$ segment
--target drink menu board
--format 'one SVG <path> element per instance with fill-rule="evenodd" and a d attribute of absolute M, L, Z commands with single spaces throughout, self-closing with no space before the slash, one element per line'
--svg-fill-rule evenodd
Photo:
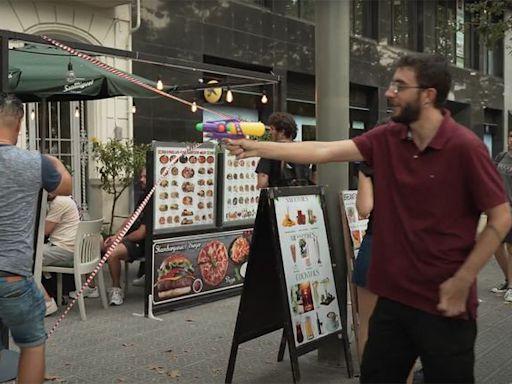
<path fill-rule="evenodd" d="M 361 244 L 361 242 L 366 232 L 368 221 L 369 220 L 360 218 L 356 207 L 357 190 L 345 190 L 347 191 L 342 191 L 343 203 L 350 231 L 354 252 L 355 257 L 357 257 L 357 252 Z"/>
<path fill-rule="evenodd" d="M 226 153 L 224 157 L 223 203 L 223 223 L 234 223 L 242 221 L 250 221 L 254 219 L 256 215 L 258 204 L 260 191 L 257 187 L 257 175 L 255 171 L 259 158 L 254 158 L 237 160 L 235 156 L 230 155 Z"/>
<path fill-rule="evenodd" d="M 340 314 L 326 229 L 321 202 L 320 195 L 279 196 L 274 199 L 275 211 L 286 283 L 289 306 L 294 334 L 295 346 L 298 347 L 338 331 L 341 329 Z"/>
<path fill-rule="evenodd" d="M 154 201 L 154 230 L 161 231 L 200 226 L 215 225 L 215 205 L 216 161 L 215 147 L 211 144 L 205 144 L 199 148 L 193 149 L 182 155 L 185 145 L 177 144 L 173 146 L 155 146 L 154 155 L 154 173 L 157 184 Z M 171 161 L 178 155 L 179 159 L 175 164 L 170 165 Z M 168 174 L 164 174 L 168 168 Z"/>

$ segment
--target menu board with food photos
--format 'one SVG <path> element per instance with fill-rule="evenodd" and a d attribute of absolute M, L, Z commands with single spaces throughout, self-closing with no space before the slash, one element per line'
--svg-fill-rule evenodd
<path fill-rule="evenodd" d="M 152 286 L 153 292 L 153 301 L 156 306 L 167 303 L 173 303 L 188 298 L 196 298 L 233 289 L 242 286 L 246 270 L 252 232 L 245 230 L 180 237 L 172 239 L 155 240 L 153 244 Z"/>
<path fill-rule="evenodd" d="M 295 346 L 298 347 L 337 331 L 341 330 L 341 320 L 327 235 L 320 195 L 314 194 L 307 195 L 281 196 L 274 198 L 275 212 L 288 296 L 289 307 L 295 339 Z"/>
<path fill-rule="evenodd" d="M 256 215 L 258 204 L 260 191 L 257 187 L 257 175 L 255 171 L 260 158 L 241 159 L 237 161 L 236 157 L 225 153 L 223 160 L 224 175 L 223 186 L 223 209 L 222 218 L 223 224 L 231 223 L 236 224 L 243 222 L 252 222 Z"/>
<path fill-rule="evenodd" d="M 157 184 L 154 202 L 154 231 L 159 232 L 167 232 L 175 230 L 185 230 L 189 227 L 206 226 L 215 226 L 215 215 L 216 153 L 214 144 L 206 144 L 182 154 L 186 144 L 175 143 L 171 146 L 164 146 L 157 143 L 154 150 L 154 177 Z M 172 160 L 178 156 L 179 160 L 171 165 Z"/>

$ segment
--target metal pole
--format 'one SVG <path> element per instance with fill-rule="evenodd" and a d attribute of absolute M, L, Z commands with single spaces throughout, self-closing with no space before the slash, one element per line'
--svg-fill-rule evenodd
<path fill-rule="evenodd" d="M 9 39 L 6 37 L 0 37 L 0 91 L 6 93 L 8 90 L 8 43 Z"/>
<path fill-rule="evenodd" d="M 349 138 L 349 95 L 350 21 L 349 16 L 350 10 L 349 1 L 327 0 L 315 2 L 316 22 L 315 30 L 316 104 L 317 138 L 321 141 L 329 141 Z M 332 212 L 329 222 L 330 227 L 331 243 L 336 264 L 341 266 L 343 281 L 338 282 L 342 296 L 340 299 L 344 329 L 346 329 L 347 310 L 346 306 L 347 300 L 346 268 L 341 221 L 339 217 L 339 204 L 338 195 L 340 191 L 348 188 L 348 163 L 331 163 L 319 166 L 319 185 L 326 185 L 326 203 L 328 212 Z M 319 349 L 318 356 L 319 360 L 335 362 L 341 365 L 343 354 L 343 343 L 337 340 Z M 351 361 L 352 356 L 346 356 Z"/>
<path fill-rule="evenodd" d="M 40 109 L 41 116 L 40 121 L 41 123 L 39 127 L 40 143 L 39 149 L 41 153 L 48 153 L 48 149 L 46 144 L 46 140 L 49 130 L 48 107 L 48 103 L 46 98 L 42 98 L 40 102 Z"/>
<path fill-rule="evenodd" d="M 8 86 L 8 37 L 0 37 L 0 92 L 7 92 Z M 0 320 L 0 341 L 4 348 L 9 348 L 9 333 L 8 328 L 6 328 Z"/>
<path fill-rule="evenodd" d="M 512 30 L 508 29 L 505 33 L 504 43 L 504 72 L 503 70 L 504 78 L 504 106 L 503 133 L 502 137 L 504 150 L 506 150 L 507 144 L 508 131 L 512 128 L 512 121 L 509 120 L 512 118 L 512 70 L 512 55 L 508 53 L 510 48 L 509 44 L 512 40 Z M 507 9 L 505 12 L 505 19 L 509 21 L 512 17 L 512 9 Z"/>

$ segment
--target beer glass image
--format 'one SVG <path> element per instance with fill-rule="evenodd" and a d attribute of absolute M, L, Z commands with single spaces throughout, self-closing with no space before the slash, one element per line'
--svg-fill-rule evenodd
<path fill-rule="evenodd" d="M 294 241 L 291 245 L 290 243 L 290 250 L 292 259 L 294 264 L 296 264 L 296 245 Z"/>
<path fill-rule="evenodd" d="M 302 303 L 304 307 L 304 312 L 308 312 L 314 310 L 314 307 L 312 294 L 311 289 L 311 285 L 309 281 L 307 281 L 300 284 L 300 292 L 302 300 Z"/>
<path fill-rule="evenodd" d="M 314 338 L 314 336 L 311 318 L 310 316 L 306 316 L 305 319 L 305 331 L 307 340 L 310 340 Z"/>
<path fill-rule="evenodd" d="M 301 322 L 297 320 L 296 323 L 296 339 L 299 344 L 303 342 L 304 341 L 304 337 L 302 332 L 301 323 Z"/>

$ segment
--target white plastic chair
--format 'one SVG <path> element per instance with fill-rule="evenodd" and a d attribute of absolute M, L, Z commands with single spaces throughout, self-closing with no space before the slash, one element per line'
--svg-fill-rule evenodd
<path fill-rule="evenodd" d="M 103 218 L 95 220 L 79 222 L 75 244 L 74 260 L 73 267 L 43 266 L 42 271 L 57 273 L 57 302 L 59 305 L 62 301 L 62 274 L 74 274 L 75 284 L 77 292 L 82 286 L 82 282 L 81 275 L 90 273 L 95 269 L 101 258 L 101 248 L 102 242 L 101 229 L 103 222 Z M 105 284 L 101 268 L 96 275 L 96 279 L 103 307 L 107 310 L 108 306 Z M 86 317 L 84 298 L 81 295 L 78 301 L 81 319 L 85 321 Z"/>

